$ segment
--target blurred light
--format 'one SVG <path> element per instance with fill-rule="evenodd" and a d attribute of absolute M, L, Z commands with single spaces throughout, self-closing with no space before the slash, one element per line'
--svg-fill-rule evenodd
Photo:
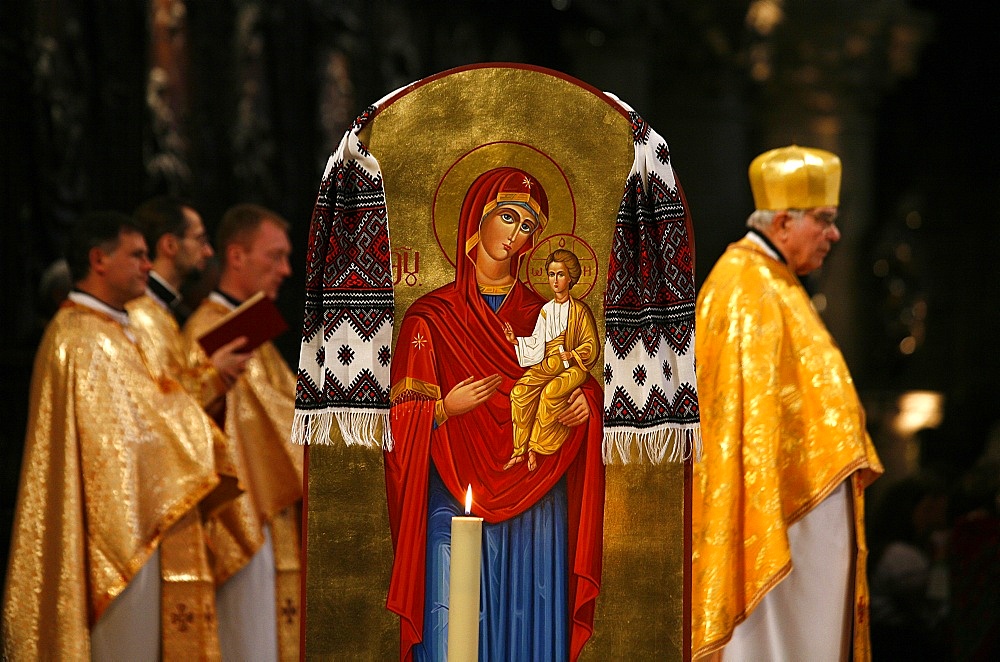
<path fill-rule="evenodd" d="M 904 263 L 909 261 L 912 257 L 912 249 L 910 245 L 906 243 L 900 243 L 895 250 L 895 254 L 897 259 Z"/>
<path fill-rule="evenodd" d="M 893 428 L 903 436 L 909 436 L 921 429 L 937 427 L 941 422 L 943 414 L 943 393 L 932 391 L 911 391 L 902 394 L 898 400 L 898 413 L 892 423 Z"/>
<path fill-rule="evenodd" d="M 781 0 L 754 0 L 749 6 L 746 18 L 746 23 L 759 34 L 763 36 L 767 36 L 771 34 L 775 28 L 784 19 Z"/>
<path fill-rule="evenodd" d="M 887 259 L 879 259 L 874 263 L 873 268 L 873 272 L 877 277 L 882 278 L 888 275 L 889 271 L 889 265 Z"/>
<path fill-rule="evenodd" d="M 821 313 L 826 310 L 828 302 L 825 294 L 821 293 L 816 293 L 811 299 L 813 305 L 816 310 Z"/>
<path fill-rule="evenodd" d="M 819 135 L 832 137 L 842 134 L 842 125 L 840 121 L 837 117 L 830 115 L 825 115 L 815 118 L 811 123 L 812 129 Z M 839 221 L 843 222 L 843 216 Z"/>
<path fill-rule="evenodd" d="M 871 50 L 871 43 L 869 39 L 861 35 L 848 35 L 844 43 L 844 50 L 847 55 L 852 58 L 859 58 L 868 54 Z"/>
<path fill-rule="evenodd" d="M 899 348 L 900 352 L 904 355 L 910 355 L 914 353 L 917 344 L 916 339 L 912 336 L 906 336 L 899 344 Z"/>
<path fill-rule="evenodd" d="M 925 36 L 925 31 L 916 25 L 894 24 L 890 30 L 889 45 L 887 50 L 890 71 L 897 76 L 910 76 L 915 73 L 917 66 L 917 54 Z"/>
<path fill-rule="evenodd" d="M 590 45 L 596 47 L 603 46 L 606 40 L 605 34 L 600 30 L 592 28 L 587 31 L 587 40 Z"/>
<path fill-rule="evenodd" d="M 833 112 L 836 108 L 837 104 L 837 96 L 827 92 L 816 92 L 810 96 L 810 100 L 812 103 L 814 108 L 827 113 Z"/>
<path fill-rule="evenodd" d="M 908 228 L 915 230 L 920 228 L 922 224 L 922 218 L 919 212 L 915 211 L 910 211 L 905 218 L 905 222 Z"/>
<path fill-rule="evenodd" d="M 731 51 L 728 40 L 724 31 L 718 28 L 713 27 L 706 30 L 704 35 L 705 40 L 717 56 L 725 56 L 729 55 Z"/>
<path fill-rule="evenodd" d="M 551 4 L 553 8 L 560 11 L 564 11 L 568 10 L 570 4 L 570 0 L 551 0 Z"/>
<path fill-rule="evenodd" d="M 758 82 L 763 82 L 769 79 L 771 75 L 771 69 L 769 63 L 762 61 L 757 61 L 752 65 L 750 73 L 753 79 Z"/>
<path fill-rule="evenodd" d="M 749 50 L 750 72 L 753 79 L 758 82 L 763 82 L 770 78 L 772 74 L 771 61 L 771 48 L 766 42 L 751 45 Z"/>

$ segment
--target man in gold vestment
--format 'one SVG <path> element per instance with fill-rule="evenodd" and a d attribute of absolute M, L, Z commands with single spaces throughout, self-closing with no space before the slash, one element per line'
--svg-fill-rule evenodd
<path fill-rule="evenodd" d="M 29 417 L 3 605 L 3 659 L 28 660 L 219 659 L 214 606 L 214 584 L 202 546 L 189 544 L 202 538 L 199 509 L 217 501 L 220 482 L 213 453 L 220 433 L 198 404 L 174 380 L 154 376 L 136 339 L 124 304 L 143 293 L 150 266 L 143 237 L 129 217 L 112 211 L 87 214 L 73 229 L 67 258 L 76 288 L 49 323 L 37 353 L 32 380 Z"/>
<path fill-rule="evenodd" d="M 866 549 L 863 530 L 863 491 L 883 471 L 866 430 L 864 413 L 843 357 L 797 278 L 818 269 L 840 233 L 836 223 L 841 171 L 840 159 L 827 151 L 794 146 L 764 152 L 752 162 L 749 173 L 756 209 L 748 220 L 749 234 L 726 250 L 704 283 L 698 297 L 696 352 L 705 459 L 694 465 L 692 515 L 693 555 L 692 644 L 695 658 L 713 656 L 728 660 L 865 660 L 870 658 L 867 622 L 868 597 L 865 573 Z"/>
<path fill-rule="evenodd" d="M 249 355 L 238 351 L 245 339 L 239 337 L 216 351 L 208 360 L 192 364 L 180 328 L 190 314 L 185 307 L 180 291 L 186 280 L 201 273 L 213 253 L 201 216 L 194 208 L 171 196 L 160 196 L 146 201 L 136 210 L 134 217 L 144 236 L 152 262 L 145 294 L 128 302 L 126 306 L 143 347 L 151 359 L 156 358 L 167 374 L 180 382 L 210 413 L 223 404 L 222 399 L 227 389 L 242 372 Z"/>
<path fill-rule="evenodd" d="M 126 306 L 140 347 L 147 357 L 154 374 L 177 380 L 209 414 L 221 421 L 226 391 L 242 373 L 250 355 L 239 350 L 246 338 L 238 338 L 220 348 L 209 357 L 190 351 L 178 323 L 190 316 L 190 310 L 186 311 L 180 292 L 186 280 L 201 273 L 213 253 L 200 214 L 191 206 L 171 196 L 160 196 L 147 200 L 133 214 L 150 248 L 152 264 L 145 294 L 128 302 Z M 245 526 L 242 519 L 233 515 L 238 505 L 206 512 L 203 521 L 205 541 L 189 540 L 191 545 L 208 546 L 205 550 L 217 587 L 221 585 L 249 562 L 260 543 L 254 528 Z M 232 487 L 245 483 L 237 446 L 220 432 L 216 448 L 217 466 L 223 468 Z M 228 639 L 241 636 L 239 628 L 228 622 L 230 615 L 224 610 L 219 615 L 220 646 L 222 651 L 238 650 L 241 644 Z"/>
<path fill-rule="evenodd" d="M 248 493 L 234 502 L 227 514 L 228 526 L 216 532 L 218 544 L 252 546 L 253 558 L 221 587 L 218 599 L 219 617 L 224 656 L 231 659 L 298 660 L 299 654 L 300 587 L 300 526 L 302 491 L 302 448 L 289 443 L 294 407 L 295 377 L 275 346 L 268 341 L 253 351 L 244 371 L 225 396 L 224 431 L 237 446 Z M 255 205 L 236 205 L 225 213 L 218 229 L 216 245 L 222 261 L 218 288 L 205 299 L 183 328 L 196 362 L 205 358 L 195 339 L 242 302 L 261 291 L 274 300 L 282 283 L 292 273 L 289 264 L 291 245 L 287 235 L 288 223 L 274 212 Z M 239 636 L 229 636 L 223 629 L 227 623 L 240 626 Z M 224 540 L 233 531 L 253 539 Z M 224 648 L 227 639 L 238 643 L 238 650 Z M 230 611 L 239 618 L 227 618 Z"/>

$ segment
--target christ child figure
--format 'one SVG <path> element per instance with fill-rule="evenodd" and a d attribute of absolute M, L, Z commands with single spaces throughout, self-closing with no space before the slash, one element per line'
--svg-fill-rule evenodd
<path fill-rule="evenodd" d="M 528 369 L 515 384 L 510 394 L 513 429 L 513 453 L 503 469 L 508 469 L 527 459 L 527 468 L 532 471 L 537 467 L 538 455 L 553 455 L 569 437 L 570 429 L 560 421 L 560 416 L 567 408 L 569 396 L 583 383 L 599 358 L 598 331 L 592 312 L 586 304 L 570 296 L 570 290 L 579 281 L 581 270 L 579 259 L 571 250 L 557 249 L 548 256 L 544 265 L 554 298 L 541 308 L 531 337 L 516 337 L 509 323 L 504 323 L 504 335 L 514 345 L 519 365 Z"/>

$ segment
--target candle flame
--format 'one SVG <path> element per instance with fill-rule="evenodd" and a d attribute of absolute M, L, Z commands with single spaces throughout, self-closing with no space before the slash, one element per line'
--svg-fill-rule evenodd
<path fill-rule="evenodd" d="M 471 515 L 472 499 L 472 493 L 471 484 L 469 484 L 466 495 L 465 502 L 465 515 Z"/>

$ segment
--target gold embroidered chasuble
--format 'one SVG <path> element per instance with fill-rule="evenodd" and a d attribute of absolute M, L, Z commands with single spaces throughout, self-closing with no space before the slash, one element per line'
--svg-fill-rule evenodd
<path fill-rule="evenodd" d="M 47 327 L 36 356 L 31 386 L 29 416 L 3 605 L 4 659 L 90 659 L 90 629 L 174 528 L 183 538 L 195 507 L 220 483 L 214 465 L 214 426 L 194 400 L 174 380 L 155 380 L 139 348 L 119 321 L 91 307 L 70 301 L 64 304 Z M 214 628 L 214 613 L 204 612 L 203 604 L 189 604 L 179 623 L 186 623 L 190 613 L 194 627 L 173 634 L 199 636 Z M 198 568 L 199 558 L 176 558 L 175 568 Z M 164 624 L 172 621 L 164 603 Z M 198 641 L 184 650 L 202 650 Z"/>
<path fill-rule="evenodd" d="M 227 385 L 204 353 L 191 352 L 173 314 L 147 294 L 126 303 L 126 309 L 129 314 L 131 328 L 153 374 L 161 379 L 173 379 L 198 401 L 210 416 L 221 418 Z M 212 493 L 213 502 L 201 505 L 203 516 L 209 519 L 218 516 L 219 506 L 237 497 L 244 489 L 238 473 L 239 461 L 236 447 L 220 429 L 215 436 L 216 469 L 222 479 L 222 485 Z M 220 583 L 228 574 L 217 578 Z"/>
<path fill-rule="evenodd" d="M 217 560 L 216 576 L 232 575 L 264 544 L 263 525 L 271 525 L 276 575 L 276 610 L 280 659 L 297 661 L 299 653 L 301 545 L 300 536 L 303 475 L 303 448 L 289 442 L 294 408 L 295 377 L 273 343 L 266 342 L 254 350 L 243 374 L 228 391 L 225 398 L 224 432 L 236 445 L 247 492 L 223 509 L 209 534 Z M 190 352 L 195 355 L 191 362 L 204 361 L 204 353 L 195 339 L 233 309 L 230 305 L 209 296 L 188 319 L 183 331 Z"/>
<path fill-rule="evenodd" d="M 213 570 L 217 566 L 213 545 L 207 545 L 206 532 L 224 526 L 217 520 L 226 516 L 229 510 L 222 508 L 244 491 L 238 475 L 239 462 L 235 445 L 217 428 L 214 446 L 216 465 L 221 481 L 211 498 L 202 502 L 199 517 L 192 513 L 185 526 L 178 526 L 161 545 L 162 589 L 165 603 L 212 605 L 214 610 L 216 582 L 221 583 L 239 566 L 249 561 L 250 555 L 227 556 L 228 566 L 225 573 L 215 578 Z M 218 415 L 224 405 L 226 386 L 221 376 L 204 353 L 199 356 L 187 350 L 186 342 L 172 313 L 148 293 L 127 303 L 131 329 L 153 372 L 160 379 L 175 379 L 212 415 Z M 211 640 L 206 643 L 205 649 L 218 649 L 217 630 L 213 627 Z M 172 642 L 167 640 L 164 649 L 178 655 L 182 652 L 169 646 Z M 192 561 L 205 571 L 196 573 L 189 572 Z M 186 618 L 186 613 L 174 618 Z"/>
<path fill-rule="evenodd" d="M 148 293 L 127 303 L 126 307 L 139 342 L 151 363 L 155 362 L 162 371 L 175 379 L 211 413 L 213 405 L 220 404 L 226 392 L 226 384 L 206 355 L 189 352 L 179 326 L 172 313 Z"/>
<path fill-rule="evenodd" d="M 870 659 L 867 616 L 868 592 L 865 571 L 867 552 L 863 524 L 863 490 L 883 471 L 865 427 L 865 416 L 844 359 L 794 272 L 747 237 L 729 247 L 704 283 L 698 297 L 696 351 L 704 457 L 694 468 L 692 508 L 693 542 L 692 646 L 696 657 L 718 650 L 731 638 L 734 629 L 793 567 L 786 530 L 822 501 L 844 480 L 849 478 L 853 502 L 856 553 L 854 567 L 854 660 Z"/>

